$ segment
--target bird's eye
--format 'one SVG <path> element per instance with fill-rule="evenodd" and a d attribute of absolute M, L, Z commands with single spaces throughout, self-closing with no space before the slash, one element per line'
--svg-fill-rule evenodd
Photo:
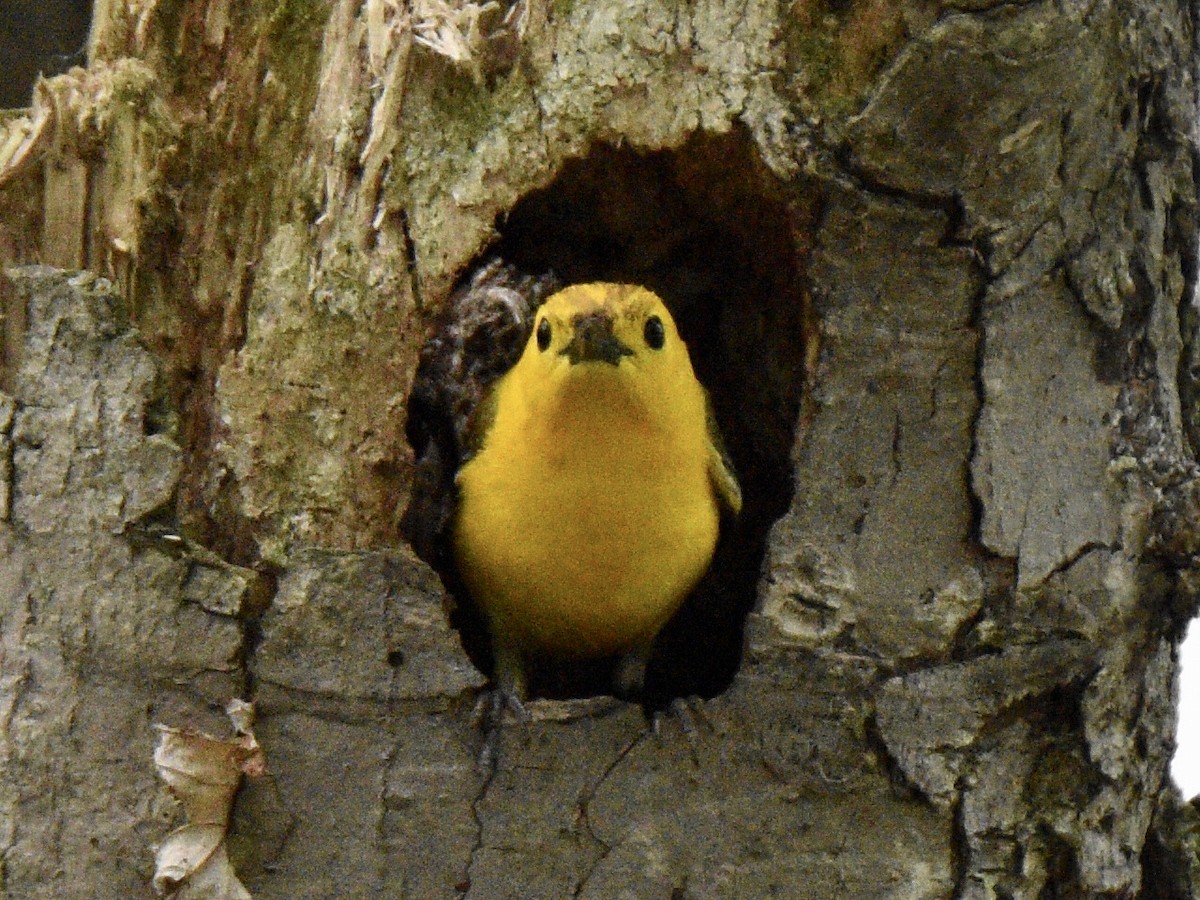
<path fill-rule="evenodd" d="M 657 315 L 653 315 L 647 319 L 644 328 L 644 338 L 646 343 L 651 349 L 658 350 L 663 348 L 665 341 L 665 330 L 661 320 Z"/>
<path fill-rule="evenodd" d="M 537 344 L 539 351 L 546 351 L 550 345 L 551 339 L 551 326 L 547 318 L 542 318 L 537 326 L 536 333 Z"/>

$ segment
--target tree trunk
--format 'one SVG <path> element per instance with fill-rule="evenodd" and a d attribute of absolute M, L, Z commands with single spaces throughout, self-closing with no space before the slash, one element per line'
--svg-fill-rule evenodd
<path fill-rule="evenodd" d="M 254 897 L 1184 897 L 1200 893 L 1200 821 L 1170 783 L 1178 644 L 1200 596 L 1200 316 L 1197 308 L 1195 6 L 1159 2 L 829 2 L 486 4 L 386 0 L 260 3 L 97 1 L 88 66 L 41 84 L 29 114 L 0 123 L 0 257 L 5 265 L 0 420 L 0 882 L 6 897 L 150 897 L 153 853 L 182 815 L 153 774 L 154 723 L 227 732 L 217 712 L 231 696 L 253 700 L 268 774 L 242 786 L 228 836 L 233 867 Z M 611 700 L 532 700 L 530 722 L 505 724 L 496 756 L 482 765 L 477 703 L 486 684 L 442 612 L 442 584 L 397 535 L 414 471 L 404 429 L 417 353 L 457 283 L 495 255 L 534 275 L 643 282 L 668 299 L 714 403 L 747 494 L 742 526 L 658 649 L 663 695 L 707 698 L 652 725 L 639 706 Z"/>

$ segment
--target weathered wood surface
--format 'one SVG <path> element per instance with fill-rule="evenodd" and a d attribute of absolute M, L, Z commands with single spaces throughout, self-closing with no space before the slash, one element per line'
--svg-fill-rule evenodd
<path fill-rule="evenodd" d="M 14 271 L 6 283 L 0 434 L 0 884 L 9 897 L 148 896 L 154 844 L 174 814 L 150 767 L 153 721 L 220 728 L 215 710 L 231 695 L 254 699 L 271 775 L 246 787 L 235 811 L 230 853 L 254 896 L 908 897 L 1185 896 L 1195 892 L 1195 815 L 1165 779 L 1173 738 L 1176 646 L 1196 604 L 1200 343 L 1196 341 L 1195 10 L 1171 3 L 718 4 L 526 4 L 510 24 L 487 12 L 476 29 L 432 3 L 111 3 L 98 3 L 90 69 L 46 85 L 26 150 L 0 159 L 0 252 L 6 262 L 95 269 L 114 283 L 40 269 Z M 441 616 L 439 581 L 395 539 L 411 464 L 401 435 L 415 351 L 454 280 L 499 236 L 506 252 L 587 268 L 553 237 L 606 239 L 615 273 L 680 284 L 710 386 L 744 442 L 760 516 L 774 515 L 737 675 L 690 723 L 668 717 L 654 730 L 637 707 L 602 700 L 532 703 L 533 721 L 505 728 L 495 769 L 480 770 L 475 708 L 483 684 Z M 710 262 L 725 241 L 754 289 L 724 281 Z"/>

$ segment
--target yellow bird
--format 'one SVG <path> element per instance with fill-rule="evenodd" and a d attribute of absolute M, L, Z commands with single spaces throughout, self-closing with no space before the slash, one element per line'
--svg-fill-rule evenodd
<path fill-rule="evenodd" d="M 537 310 L 532 332 L 516 364 L 494 384 L 474 417 L 470 438 L 475 453 L 457 473 L 458 507 L 451 524 L 451 548 L 458 573 L 483 616 L 492 641 L 497 686 L 512 703 L 525 698 L 528 675 L 540 661 L 626 657 L 617 672 L 625 687 L 639 688 L 651 643 L 709 567 L 717 540 L 721 508 L 735 514 L 741 510 L 740 488 L 722 447 L 705 391 L 695 377 L 687 349 L 662 299 L 642 287 L 608 283 L 573 285 L 554 294 Z"/>

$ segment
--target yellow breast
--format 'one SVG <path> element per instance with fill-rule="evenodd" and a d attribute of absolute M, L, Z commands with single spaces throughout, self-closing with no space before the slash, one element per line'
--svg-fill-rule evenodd
<path fill-rule="evenodd" d="M 718 515 L 703 458 L 689 452 L 688 442 L 622 416 L 622 412 L 578 405 L 550 421 L 532 421 L 527 417 L 498 417 L 488 447 L 463 469 L 460 478 L 461 501 L 454 546 L 464 581 L 491 623 L 525 647 L 548 655 L 585 657 L 621 653 L 652 639 L 707 568 L 717 539 Z"/>

